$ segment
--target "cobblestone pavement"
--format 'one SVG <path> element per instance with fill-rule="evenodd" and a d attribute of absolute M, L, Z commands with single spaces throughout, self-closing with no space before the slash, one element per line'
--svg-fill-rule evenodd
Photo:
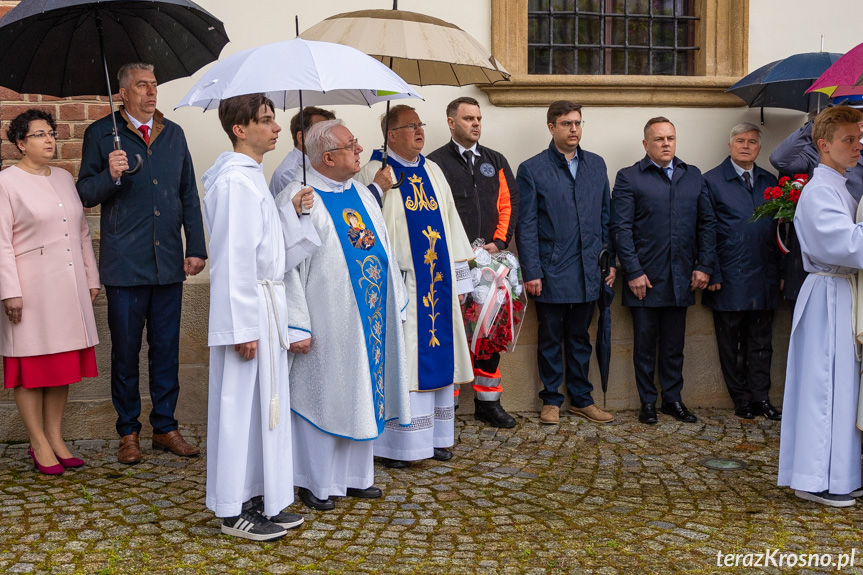
<path fill-rule="evenodd" d="M 856 568 L 846 567 L 842 573 L 863 573 L 863 503 L 851 509 L 830 509 L 795 498 L 788 489 L 775 487 L 779 424 L 763 420 L 741 421 L 728 410 L 698 410 L 698 424 L 681 424 L 661 415 L 658 426 L 639 425 L 634 412 L 618 412 L 616 422 L 602 426 L 564 415 L 559 426 L 541 426 L 536 413 L 519 413 L 517 429 L 499 430 L 476 423 L 470 415 L 457 418 L 455 457 L 447 462 L 423 461 L 408 470 L 388 470 L 376 465 L 376 484 L 384 489 L 383 500 L 340 499 L 334 512 L 310 512 L 296 502 L 292 508 L 304 514 L 307 523 L 276 543 L 253 543 L 221 535 L 218 522 L 204 506 L 205 459 L 185 459 L 149 450 L 149 440 L 143 440 L 144 462 L 131 468 L 116 463 L 117 440 L 73 441 L 72 452 L 88 460 L 88 466 L 53 478 L 33 472 L 24 445 L 0 445 L 0 571 L 7 573 L 157 574 L 240 573 L 520 573 L 543 574 L 574 573 L 617 574 L 654 573 L 836 573 L 836 567 L 778 567 L 779 556 L 767 556 L 768 568 L 717 567 L 718 553 L 756 554 L 765 552 L 829 554 L 832 561 L 854 550 Z M 709 457 L 741 459 L 748 465 L 741 471 L 713 471 L 699 463 Z M 189 442 L 202 443 L 204 428 L 183 428 Z"/>

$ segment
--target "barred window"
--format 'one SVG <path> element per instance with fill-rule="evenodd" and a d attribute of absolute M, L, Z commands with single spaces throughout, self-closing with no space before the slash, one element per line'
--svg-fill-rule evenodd
<path fill-rule="evenodd" d="M 674 75 L 685 76 L 695 74 L 696 28 L 699 19 L 695 12 L 695 0 L 528 0 L 528 73 L 538 75 L 544 74 L 613 75 Z"/>

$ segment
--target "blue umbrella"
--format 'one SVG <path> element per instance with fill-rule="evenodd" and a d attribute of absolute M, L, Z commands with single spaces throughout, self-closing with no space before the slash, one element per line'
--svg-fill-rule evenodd
<path fill-rule="evenodd" d="M 763 66 L 752 72 L 730 87 L 727 91 L 738 96 L 750 107 L 761 107 L 763 124 L 763 107 L 772 107 L 796 110 L 807 112 L 820 109 L 826 105 L 827 99 L 823 94 L 809 94 L 805 93 L 814 81 L 842 55 L 838 53 L 814 52 L 808 53 L 796 54 Z"/>
<path fill-rule="evenodd" d="M 603 409 L 606 405 L 606 396 L 608 384 L 611 348 L 611 323 L 610 306 L 615 294 L 614 290 L 605 283 L 609 273 L 610 257 L 608 250 L 603 249 L 600 254 L 599 259 L 602 281 L 602 289 L 597 303 L 599 311 L 595 350 L 601 378 L 601 387 L 603 394 Z"/>

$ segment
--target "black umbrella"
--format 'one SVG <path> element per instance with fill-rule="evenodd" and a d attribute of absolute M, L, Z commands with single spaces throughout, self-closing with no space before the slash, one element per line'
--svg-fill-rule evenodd
<path fill-rule="evenodd" d="M 599 259 L 602 281 L 601 291 L 597 303 L 599 311 L 595 350 L 601 378 L 601 387 L 603 394 L 603 408 L 606 408 L 606 395 L 608 387 L 608 383 L 611 349 L 611 323 L 610 306 L 615 294 L 614 290 L 605 283 L 609 274 L 610 262 L 610 255 L 607 249 L 603 249 L 600 254 Z"/>
<path fill-rule="evenodd" d="M 223 23 L 190 0 L 28 0 L 20 3 L 0 20 L 0 85 L 17 92 L 43 94 L 61 97 L 99 94 L 107 90 L 110 99 L 113 92 L 110 81 L 124 63 L 146 62 L 154 65 L 157 81 L 161 83 L 192 74 L 203 66 L 215 60 L 228 40 Z M 120 149 L 115 121 L 114 132 L 115 149 Z"/>
<path fill-rule="evenodd" d="M 772 107 L 796 110 L 807 112 L 819 109 L 826 105 L 827 99 L 823 94 L 806 94 L 805 92 L 821 74 L 843 55 L 838 53 L 815 52 L 798 54 L 765 65 L 752 72 L 730 87 L 727 91 L 738 96 L 750 107 L 761 107 L 763 124 L 763 107 Z"/>

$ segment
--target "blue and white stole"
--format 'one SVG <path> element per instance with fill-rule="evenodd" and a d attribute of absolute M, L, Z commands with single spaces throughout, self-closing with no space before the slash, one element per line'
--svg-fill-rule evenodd
<path fill-rule="evenodd" d="M 452 384 L 454 372 L 452 302 L 453 279 L 451 275 L 450 259 L 440 207 L 429 177 L 424 167 L 425 158 L 420 155 L 418 167 L 404 166 L 390 155 L 388 162 L 397 177 L 404 173 L 405 181 L 399 189 L 406 219 L 416 283 L 416 315 L 418 346 L 418 389 L 424 391 L 439 389 Z M 382 156 L 381 150 L 376 150 L 370 159 L 380 161 Z"/>
<path fill-rule="evenodd" d="M 384 400 L 385 365 L 386 307 L 388 272 L 388 260 L 386 251 L 377 237 L 377 232 L 354 185 L 342 193 L 335 193 L 316 189 L 330 215 L 342 248 L 357 306 L 363 325 L 368 362 L 371 379 L 376 422 L 379 434 L 383 432 L 385 407 Z"/>

